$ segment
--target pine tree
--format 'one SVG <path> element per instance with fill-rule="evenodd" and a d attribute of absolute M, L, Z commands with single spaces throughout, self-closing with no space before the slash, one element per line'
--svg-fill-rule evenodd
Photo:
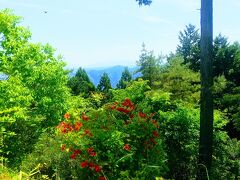
<path fill-rule="evenodd" d="M 117 88 L 121 89 L 125 89 L 127 85 L 127 83 L 131 81 L 132 80 L 132 76 L 127 67 L 125 67 L 124 71 L 123 71 L 120 79 L 117 85 Z"/>
<path fill-rule="evenodd" d="M 156 58 L 153 54 L 153 51 L 147 51 L 145 47 L 145 46 L 144 42 L 142 46 L 141 54 L 138 61 L 137 62 L 137 66 L 139 66 L 139 69 L 136 71 L 141 73 L 141 76 L 143 80 L 148 80 L 149 82 L 149 86 L 152 87 L 153 87 L 154 83 L 158 78 L 160 73 L 160 65 L 161 59 L 160 57 Z"/>
<path fill-rule="evenodd" d="M 75 76 L 69 79 L 68 84 L 68 85 L 71 89 L 73 94 L 76 95 L 82 94 L 84 96 L 89 96 L 91 92 L 95 91 L 95 87 L 93 83 L 90 80 L 86 72 L 83 68 L 80 67 L 77 71 Z"/>
<path fill-rule="evenodd" d="M 100 81 L 97 87 L 97 90 L 104 93 L 108 93 L 110 88 L 111 89 L 112 89 L 110 79 L 107 73 L 104 72 L 100 79 Z"/>
<path fill-rule="evenodd" d="M 200 69 L 200 35 L 198 31 L 194 25 L 190 24 L 188 25 L 187 25 L 185 30 L 184 31 L 180 31 L 179 39 L 180 43 L 177 48 L 177 53 L 183 56 L 184 62 L 182 63 L 187 64 L 188 64 L 191 69 L 195 71 L 199 71 Z"/>

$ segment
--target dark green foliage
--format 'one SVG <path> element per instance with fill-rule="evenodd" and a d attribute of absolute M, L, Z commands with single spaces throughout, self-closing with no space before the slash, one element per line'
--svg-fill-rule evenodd
<path fill-rule="evenodd" d="M 150 5 L 152 2 L 152 0 L 136 0 L 140 6 L 143 5 Z"/>
<path fill-rule="evenodd" d="M 228 130 L 230 135 L 231 133 L 233 137 L 239 138 L 239 134 L 236 130 L 239 123 L 238 116 L 238 103 L 239 101 L 237 89 L 239 88 L 240 84 L 240 45 L 236 42 L 232 44 L 229 43 L 227 38 L 220 34 L 214 39 L 213 46 L 213 74 L 215 83 L 214 88 L 213 97 L 214 95 L 214 104 L 215 108 L 226 112 L 226 116 L 229 120 Z M 181 55 L 185 59 L 183 63 L 188 65 L 192 69 L 195 71 L 200 71 L 200 53 L 199 49 L 200 37 L 198 31 L 193 25 L 188 25 L 184 31 L 179 33 L 181 34 L 179 36 L 180 44 L 177 49 L 177 53 Z"/>
<path fill-rule="evenodd" d="M 108 93 L 110 88 L 111 89 L 112 89 L 110 81 L 110 79 L 107 73 L 103 73 L 103 74 L 100 79 L 100 81 L 97 87 L 97 90 L 104 93 Z"/>
<path fill-rule="evenodd" d="M 177 53 L 179 53 L 184 59 L 184 64 L 188 64 L 191 69 L 195 71 L 199 71 L 200 69 L 200 37 L 199 32 L 194 25 L 190 24 L 188 25 L 187 25 L 185 30 L 184 31 L 180 31 L 179 39 L 180 43 L 177 48 Z"/>
<path fill-rule="evenodd" d="M 95 88 L 93 84 L 90 80 L 86 72 L 83 68 L 79 68 L 76 73 L 76 75 L 70 78 L 68 82 L 68 86 L 71 88 L 72 92 L 74 95 L 78 95 L 80 94 L 86 97 L 90 95 L 91 93 L 91 92 L 95 91 Z"/>
<path fill-rule="evenodd" d="M 230 64 L 232 64 L 233 58 L 230 56 L 232 56 L 228 49 L 229 45 L 227 38 L 219 34 L 214 40 L 214 44 L 213 49 L 214 59 L 213 66 L 214 76 L 218 76 L 222 75 L 226 76 L 228 73 Z"/>
<path fill-rule="evenodd" d="M 231 57 L 230 61 L 231 63 L 228 68 L 228 75 L 226 75 L 226 77 L 229 81 L 233 82 L 235 86 L 240 86 L 240 44 L 238 42 L 232 43 L 234 44 L 229 45 L 228 52 L 229 53 L 228 58 L 229 56 Z"/>
<path fill-rule="evenodd" d="M 127 85 L 127 83 L 128 83 L 132 80 L 132 76 L 127 67 L 126 67 L 122 73 L 122 75 L 117 85 L 117 88 L 121 89 L 125 89 Z"/>
<path fill-rule="evenodd" d="M 178 107 L 172 111 L 163 112 L 159 109 L 160 117 L 160 122 L 162 122 L 161 127 L 162 133 L 165 141 L 167 154 L 168 154 L 168 161 L 167 163 L 170 170 L 167 178 L 183 180 L 188 179 L 194 179 L 197 165 L 198 146 L 199 132 L 199 111 L 193 109 L 188 107 L 184 107 L 183 105 L 178 105 Z"/>

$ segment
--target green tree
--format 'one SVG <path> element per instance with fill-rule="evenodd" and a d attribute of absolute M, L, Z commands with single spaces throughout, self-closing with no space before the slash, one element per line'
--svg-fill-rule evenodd
<path fill-rule="evenodd" d="M 150 5 L 152 2 L 152 0 L 136 0 L 140 6 L 143 5 Z"/>
<path fill-rule="evenodd" d="M 168 63 L 164 66 L 162 72 L 160 73 L 159 80 L 156 84 L 158 84 L 158 86 L 162 91 L 171 93 L 171 99 L 174 100 L 179 100 L 179 99 L 196 104 L 200 103 L 199 102 L 200 96 L 200 74 L 191 70 L 188 66 L 183 64 L 184 59 L 183 61 L 182 57 L 176 56 L 174 56 L 169 59 L 168 58 Z"/>
<path fill-rule="evenodd" d="M 127 83 L 128 83 L 132 80 L 132 76 L 127 67 L 125 67 L 124 71 L 123 71 L 120 79 L 117 85 L 117 88 L 121 89 L 125 89 L 127 85 Z"/>
<path fill-rule="evenodd" d="M 3 144 L 4 157 L 10 161 L 9 164 L 13 166 L 20 162 L 22 157 L 27 153 L 30 152 L 39 135 L 49 127 L 57 124 L 59 120 L 65 112 L 68 105 L 69 91 L 66 85 L 68 77 L 67 76 L 68 72 L 64 68 L 65 64 L 63 62 L 61 57 L 54 57 L 55 50 L 49 45 L 35 44 L 30 42 L 31 33 L 25 28 L 19 25 L 21 18 L 14 15 L 8 10 L 0 11 L 0 33 L 1 37 L 0 46 L 0 66 L 1 72 L 6 78 L 0 81 L 0 93 L 1 95 L 0 110 L 2 114 L 3 122 L 2 120 L 4 133 L 12 132 L 12 137 L 4 137 Z"/>
<path fill-rule="evenodd" d="M 82 95 L 87 97 L 88 95 L 89 97 L 90 93 L 95 91 L 95 87 L 93 83 L 90 80 L 86 72 L 83 68 L 79 68 L 76 73 L 75 76 L 71 77 L 68 82 L 68 85 L 71 89 L 73 94 L 76 95 L 82 94 Z"/>
<path fill-rule="evenodd" d="M 187 25 L 185 30 L 184 31 L 180 31 L 179 37 L 180 45 L 177 46 L 177 53 L 179 53 L 182 57 L 183 55 L 184 63 L 184 64 L 188 64 L 191 69 L 195 71 L 199 71 L 200 69 L 200 36 L 198 31 L 194 25 L 190 24 L 188 25 Z"/>
<path fill-rule="evenodd" d="M 97 87 L 97 88 L 99 91 L 107 94 L 109 91 L 109 89 L 112 89 L 110 79 L 107 73 L 104 72 L 100 79 L 100 81 Z"/>
<path fill-rule="evenodd" d="M 138 61 L 136 62 L 138 67 L 140 68 L 136 71 L 141 73 L 141 78 L 144 80 L 148 80 L 149 82 L 149 86 L 152 87 L 154 86 L 154 82 L 158 79 L 160 71 L 160 69 L 161 57 L 156 57 L 153 55 L 153 51 L 147 51 L 145 47 L 145 45 L 143 42 L 142 47 L 141 54 Z"/>

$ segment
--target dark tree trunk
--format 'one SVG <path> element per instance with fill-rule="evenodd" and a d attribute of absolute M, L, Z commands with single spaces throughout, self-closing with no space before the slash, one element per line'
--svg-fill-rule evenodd
<path fill-rule="evenodd" d="M 213 4 L 212 0 L 201 0 L 201 66 L 200 70 L 201 74 L 201 96 L 200 119 L 200 133 L 199 156 L 199 165 L 198 167 L 199 171 L 197 175 L 197 179 L 207 179 L 207 174 L 206 169 L 210 172 L 211 168 L 212 156 L 213 132 L 213 97 L 212 95 L 213 77 L 213 48 Z"/>

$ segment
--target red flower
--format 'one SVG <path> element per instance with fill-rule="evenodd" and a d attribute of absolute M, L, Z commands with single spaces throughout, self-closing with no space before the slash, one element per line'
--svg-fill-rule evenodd
<path fill-rule="evenodd" d="M 99 180 L 108 180 L 104 177 L 106 176 L 101 176 L 100 175 Z"/>
<path fill-rule="evenodd" d="M 159 133 L 157 131 L 153 131 L 152 134 L 154 137 L 159 137 Z"/>
<path fill-rule="evenodd" d="M 91 131 L 86 129 L 84 130 L 85 134 L 83 135 L 87 135 L 92 136 L 94 135 L 90 132 Z"/>
<path fill-rule="evenodd" d="M 81 154 L 81 150 L 74 150 L 74 154 L 78 155 Z"/>
<path fill-rule="evenodd" d="M 90 164 L 86 161 L 84 161 L 81 163 L 81 167 L 84 168 L 88 166 Z"/>
<path fill-rule="evenodd" d="M 134 115 L 132 114 L 128 117 L 131 119 L 135 118 L 134 117 Z"/>
<path fill-rule="evenodd" d="M 130 145 L 129 144 L 125 144 L 123 148 L 124 149 L 127 151 L 130 151 L 131 149 Z"/>
<path fill-rule="evenodd" d="M 67 128 L 69 132 L 73 131 L 73 127 L 72 126 L 68 124 L 66 127 Z"/>
<path fill-rule="evenodd" d="M 120 107 L 119 107 L 115 109 L 118 110 L 116 111 L 122 112 L 126 114 L 128 114 L 130 111 L 124 108 Z"/>
<path fill-rule="evenodd" d="M 76 154 L 74 152 L 70 157 L 71 159 L 75 159 L 76 158 Z"/>
<path fill-rule="evenodd" d="M 116 110 L 116 105 L 112 105 L 111 107 L 110 105 L 110 109 L 114 110 L 115 108 Z"/>
<path fill-rule="evenodd" d="M 90 156 L 96 156 L 96 153 L 92 147 L 88 148 L 87 152 L 88 152 Z"/>
<path fill-rule="evenodd" d="M 138 115 L 142 118 L 146 118 L 147 116 L 147 115 L 141 112 L 139 112 Z"/>
<path fill-rule="evenodd" d="M 126 98 L 122 103 L 122 105 L 127 107 L 132 104 L 130 99 Z"/>
<path fill-rule="evenodd" d="M 87 152 L 89 153 L 93 151 L 94 151 L 93 147 L 89 147 L 91 148 L 88 148 Z"/>
<path fill-rule="evenodd" d="M 89 119 L 89 117 L 84 114 L 83 113 L 82 118 L 84 121 L 88 121 Z"/>
<path fill-rule="evenodd" d="M 66 112 L 68 113 L 65 113 L 64 118 L 66 119 L 70 119 L 70 113 Z"/>
<path fill-rule="evenodd" d="M 122 105 L 126 107 L 129 112 L 133 110 L 134 109 L 134 105 L 131 101 L 130 99 L 126 98 L 122 103 Z"/>
<path fill-rule="evenodd" d="M 99 165 L 95 165 L 95 172 L 100 172 L 101 171 L 101 167 Z"/>
<path fill-rule="evenodd" d="M 63 152 L 66 148 L 66 145 L 64 143 L 61 147 L 61 149 Z"/>
<path fill-rule="evenodd" d="M 94 156 L 96 156 L 96 152 L 91 152 L 89 155 L 93 157 Z"/>
<path fill-rule="evenodd" d="M 89 168 L 94 169 L 95 168 L 95 164 L 92 162 L 89 163 Z"/>
<path fill-rule="evenodd" d="M 62 122 L 56 127 L 64 134 L 70 132 L 73 130 L 73 127 L 70 125 L 64 122 Z"/>
<path fill-rule="evenodd" d="M 75 124 L 75 129 L 74 127 L 75 131 L 79 131 L 79 129 L 84 125 L 82 123 L 78 122 Z"/>

